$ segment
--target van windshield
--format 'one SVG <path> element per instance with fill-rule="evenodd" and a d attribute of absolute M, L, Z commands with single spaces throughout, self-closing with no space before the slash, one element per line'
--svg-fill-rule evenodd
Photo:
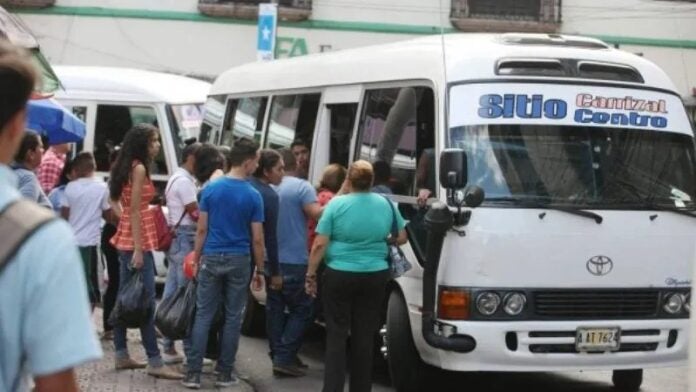
<path fill-rule="evenodd" d="M 181 154 L 187 139 L 193 138 L 198 139 L 203 118 L 203 104 L 182 104 L 178 105 L 168 105 L 168 116 L 172 133 L 172 138 L 176 154 L 177 162 L 181 162 Z"/>
<path fill-rule="evenodd" d="M 687 134 L 628 128 L 588 127 L 564 125 L 514 124 L 457 126 L 450 130 L 450 147 L 464 149 L 468 155 L 468 184 L 480 186 L 485 192 L 487 205 L 513 205 L 532 208 L 547 205 L 570 206 L 574 208 L 601 209 L 677 209 L 692 210 L 696 208 L 696 166 L 693 137 Z"/>

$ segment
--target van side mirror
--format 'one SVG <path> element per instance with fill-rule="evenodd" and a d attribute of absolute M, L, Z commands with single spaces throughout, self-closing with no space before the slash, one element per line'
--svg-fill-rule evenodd
<path fill-rule="evenodd" d="M 439 179 L 441 184 L 445 189 L 452 190 L 461 189 L 466 186 L 468 177 L 467 166 L 467 156 L 463 149 L 452 148 L 443 150 L 440 155 L 440 166 Z"/>
<path fill-rule="evenodd" d="M 484 190 L 480 187 L 476 185 L 468 185 L 464 190 L 464 203 L 469 207 L 474 208 L 480 206 L 483 202 L 485 198 L 485 194 Z"/>

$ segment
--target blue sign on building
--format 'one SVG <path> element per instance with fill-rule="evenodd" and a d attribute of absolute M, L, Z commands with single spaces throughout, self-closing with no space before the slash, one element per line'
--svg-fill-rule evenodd
<path fill-rule="evenodd" d="M 276 38 L 277 16 L 277 4 L 259 4 L 258 30 L 257 47 L 258 59 L 264 61 L 273 60 L 274 56 Z"/>

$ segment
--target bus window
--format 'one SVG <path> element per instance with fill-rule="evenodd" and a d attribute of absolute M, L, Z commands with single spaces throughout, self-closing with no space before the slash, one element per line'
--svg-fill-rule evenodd
<path fill-rule="evenodd" d="M 145 123 L 158 126 L 157 116 L 153 107 L 146 106 L 103 105 L 98 105 L 97 110 L 95 130 L 94 149 L 93 148 L 98 171 L 104 172 L 108 172 L 110 167 L 109 162 L 109 157 L 114 148 L 122 143 L 124 135 L 136 124 Z M 163 147 L 150 168 L 150 174 L 168 174 L 167 166 Z"/>
<path fill-rule="evenodd" d="M 224 113 L 224 108 L 225 95 L 218 95 L 216 96 L 210 96 L 206 101 L 203 112 L 203 124 L 201 125 L 201 129 L 199 137 L 200 142 L 206 142 L 216 144 L 218 141 L 219 134 L 222 126 L 222 121 Z"/>
<path fill-rule="evenodd" d="M 426 87 L 406 87 L 371 90 L 366 91 L 364 110 L 361 119 L 359 151 L 355 156 L 372 162 L 375 170 L 375 177 L 373 191 L 379 193 L 413 197 L 421 196 L 424 198 L 435 197 L 436 188 L 434 138 L 435 132 L 433 91 Z M 408 221 L 407 230 L 414 251 L 419 261 L 424 260 L 427 234 L 424 223 L 426 209 L 414 202 L 400 204 L 399 208 L 404 218 Z"/>
<path fill-rule="evenodd" d="M 220 143 L 222 145 L 231 146 L 238 138 L 245 138 L 254 140 L 260 142 L 262 131 L 263 120 L 265 115 L 268 97 L 255 97 L 249 98 L 233 99 L 229 100 L 225 116 Z"/>
<path fill-rule="evenodd" d="M 424 87 L 407 87 L 405 88 L 392 88 L 366 91 L 364 110 L 361 119 L 360 140 L 358 156 L 373 163 L 380 162 L 379 166 L 387 166 L 391 172 L 384 184 L 392 193 L 407 196 L 418 196 L 420 189 L 427 189 L 434 198 L 436 189 L 434 171 L 434 159 L 428 159 L 434 152 L 434 102 L 432 90 Z"/>
<path fill-rule="evenodd" d="M 347 103 L 345 104 L 335 104 L 327 105 L 331 112 L 330 129 L 329 164 L 337 163 L 347 168 L 349 162 L 350 144 L 353 131 L 358 103 Z"/>
<path fill-rule="evenodd" d="M 273 149 L 285 148 L 289 148 L 294 140 L 301 140 L 311 147 L 318 111 L 320 98 L 320 94 L 304 94 L 302 95 L 296 95 L 274 96 L 272 104 L 266 146 Z"/>

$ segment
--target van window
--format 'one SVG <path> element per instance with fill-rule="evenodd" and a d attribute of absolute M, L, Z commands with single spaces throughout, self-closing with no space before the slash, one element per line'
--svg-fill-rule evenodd
<path fill-rule="evenodd" d="M 364 109 L 361 118 L 359 149 L 355 156 L 370 161 L 373 165 L 375 176 L 373 191 L 379 193 L 414 197 L 420 194 L 427 198 L 436 196 L 435 152 L 434 147 L 435 136 L 434 98 L 433 91 L 426 87 L 404 87 L 373 90 L 366 91 Z M 424 220 L 426 209 L 414 203 L 400 203 L 399 209 L 407 223 L 406 227 L 411 245 L 421 265 L 425 257 L 427 234 Z"/>
<path fill-rule="evenodd" d="M 102 105 L 97 105 L 97 112 L 95 130 L 94 153 L 98 171 L 109 172 L 109 157 L 114 148 L 122 143 L 123 138 L 127 131 L 131 129 L 133 125 L 140 123 L 148 123 L 158 127 L 157 115 L 153 107 L 143 106 Z M 150 170 L 150 174 L 168 174 L 166 162 L 164 154 L 164 148 L 162 148 L 159 154 L 155 159 Z"/>
<path fill-rule="evenodd" d="M 331 113 L 330 124 L 330 137 L 329 164 L 337 163 L 347 168 L 349 163 L 350 145 L 354 127 L 357 110 L 357 103 L 347 103 L 343 104 L 332 104 L 327 106 Z"/>
<path fill-rule="evenodd" d="M 420 190 L 427 190 L 433 198 L 436 191 L 434 149 L 434 101 L 432 89 L 425 87 L 407 87 L 370 90 L 366 92 L 364 108 L 361 118 L 360 137 L 358 157 L 384 168 L 383 172 L 391 174 L 381 184 L 378 177 L 376 183 L 387 187 L 392 193 L 407 196 L 417 196 Z"/>
<path fill-rule="evenodd" d="M 181 162 L 181 154 L 187 140 L 192 138 L 197 140 L 198 139 L 203 117 L 203 105 L 199 104 L 181 104 L 177 105 L 167 105 L 167 113 L 172 135 L 171 135 L 176 155 L 176 162 Z"/>
<path fill-rule="evenodd" d="M 220 144 L 230 146 L 239 138 L 245 138 L 254 140 L 259 143 L 262 135 L 263 120 L 265 115 L 268 97 L 255 97 L 253 98 L 230 99 L 228 103 Z"/>
<path fill-rule="evenodd" d="M 218 140 L 222 126 L 224 112 L 224 108 L 225 95 L 218 95 L 216 96 L 210 96 L 206 101 L 203 112 L 203 120 L 199 137 L 200 142 L 206 142 L 216 144 Z"/>
<path fill-rule="evenodd" d="M 267 147 L 276 149 L 283 148 L 289 148 L 293 141 L 297 140 L 301 140 L 305 142 L 307 146 L 311 146 L 318 112 L 320 98 L 320 94 L 303 94 L 301 95 L 296 95 L 274 96 L 272 105 L 269 124 L 268 128 Z"/>

